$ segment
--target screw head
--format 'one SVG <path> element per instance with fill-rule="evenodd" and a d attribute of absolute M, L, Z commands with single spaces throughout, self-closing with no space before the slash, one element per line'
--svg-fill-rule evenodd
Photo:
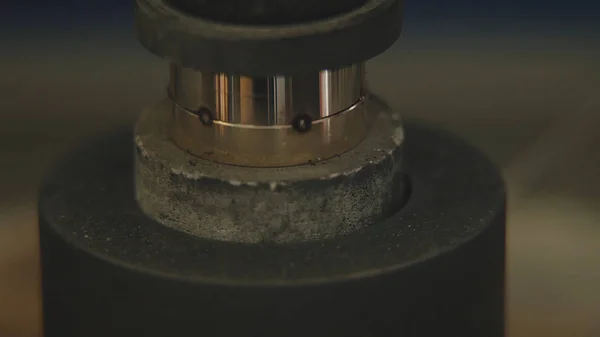
<path fill-rule="evenodd" d="M 200 108 L 197 112 L 196 110 L 196 114 L 203 125 L 212 125 L 213 123 L 214 118 L 211 111 L 209 109 L 205 108 Z"/>
<path fill-rule="evenodd" d="M 306 132 L 310 130 L 312 125 L 312 119 L 309 115 L 303 114 L 301 115 L 296 116 L 292 122 L 292 127 L 297 131 L 302 133 Z"/>

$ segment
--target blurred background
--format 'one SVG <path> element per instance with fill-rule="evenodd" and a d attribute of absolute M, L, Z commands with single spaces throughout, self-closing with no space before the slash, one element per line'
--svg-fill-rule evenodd
<path fill-rule="evenodd" d="M 508 259 L 508 333 L 509 337 L 600 336 L 600 132 L 600 4 L 591 1 L 491 0 L 406 0 L 405 30 L 403 36 L 393 48 L 369 64 L 370 86 L 395 108 L 409 118 L 426 121 L 459 134 L 476 144 L 503 170 L 509 188 Z M 141 107 L 163 96 L 167 78 L 167 64 L 143 50 L 136 42 L 131 22 L 131 1 L 27 1 L 5 4 L 0 12 L 0 211 L 0 337 L 40 336 L 40 311 L 36 216 L 36 192 L 43 173 L 60 157 L 86 139 L 120 125 L 132 123 Z"/>

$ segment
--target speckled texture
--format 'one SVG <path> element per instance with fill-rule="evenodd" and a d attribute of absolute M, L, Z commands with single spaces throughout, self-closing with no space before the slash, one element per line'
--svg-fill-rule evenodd
<path fill-rule="evenodd" d="M 164 225 L 201 237 L 225 241 L 253 243 L 258 242 L 287 242 L 323 239 L 351 232 L 381 220 L 392 211 L 392 201 L 397 204 L 395 195 L 402 193 L 401 164 L 402 127 L 398 116 L 388 111 L 382 103 L 371 98 L 369 108 L 378 116 L 367 139 L 354 149 L 339 156 L 323 162 L 285 168 L 252 168 L 224 165 L 200 159 L 175 146 L 168 138 L 165 127 L 168 114 L 168 103 L 162 102 L 142 114 L 136 126 L 136 193 L 138 202 L 144 212 Z"/>
<path fill-rule="evenodd" d="M 243 244 L 198 238 L 160 224 L 146 216 L 136 204 L 133 194 L 133 157 L 129 147 L 134 137 L 129 130 L 104 135 L 62 161 L 46 180 L 39 197 L 39 227 L 43 277 L 44 331 L 47 336 L 81 337 L 186 336 L 192 331 L 201 331 L 202 336 L 303 337 L 478 336 L 503 337 L 504 309 L 504 190 L 499 172 L 474 148 L 446 133 L 408 124 L 403 148 L 404 170 L 411 183 L 410 197 L 399 211 L 372 226 L 330 239 L 290 244 Z"/>

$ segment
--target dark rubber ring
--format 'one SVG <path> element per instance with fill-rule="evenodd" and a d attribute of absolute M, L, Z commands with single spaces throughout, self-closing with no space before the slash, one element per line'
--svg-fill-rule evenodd
<path fill-rule="evenodd" d="M 365 61 L 378 55 L 390 47 L 400 35 L 402 23 L 402 0 L 370 0 L 355 10 L 327 19 L 302 24 L 265 26 L 224 24 L 203 19 L 183 13 L 170 6 L 166 0 L 136 0 L 135 21 L 138 38 L 142 45 L 154 54 L 185 67 L 202 71 L 221 72 L 241 75 L 262 76 L 337 68 Z"/>
<path fill-rule="evenodd" d="M 362 5 L 369 0 L 243 0 L 165 0 L 175 8 L 185 13 L 209 20 L 219 22 L 235 24 L 266 25 L 283 25 L 304 23 L 324 19 L 353 10 Z"/>

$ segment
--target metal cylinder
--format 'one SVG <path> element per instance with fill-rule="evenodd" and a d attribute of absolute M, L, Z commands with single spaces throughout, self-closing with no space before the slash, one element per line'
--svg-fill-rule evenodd
<path fill-rule="evenodd" d="M 259 126 L 291 124 L 297 115 L 306 115 L 313 120 L 329 117 L 350 107 L 361 100 L 364 90 L 364 68 L 362 63 L 339 69 L 318 71 L 310 73 L 286 76 L 253 77 L 213 73 L 204 73 L 172 64 L 169 87 L 169 92 L 172 99 L 183 108 L 193 112 L 205 108 L 211 111 L 215 120 L 228 123 Z"/>
<path fill-rule="evenodd" d="M 369 119 L 376 117 L 367 115 L 365 97 L 365 66 L 361 63 L 337 69 L 325 70 L 282 76 L 253 77 L 216 73 L 204 73 L 172 64 L 169 88 L 169 94 L 172 104 L 170 135 L 175 144 L 195 155 L 216 162 L 246 166 L 262 167 L 298 165 L 327 159 L 348 151 L 363 140 L 370 126 Z"/>

